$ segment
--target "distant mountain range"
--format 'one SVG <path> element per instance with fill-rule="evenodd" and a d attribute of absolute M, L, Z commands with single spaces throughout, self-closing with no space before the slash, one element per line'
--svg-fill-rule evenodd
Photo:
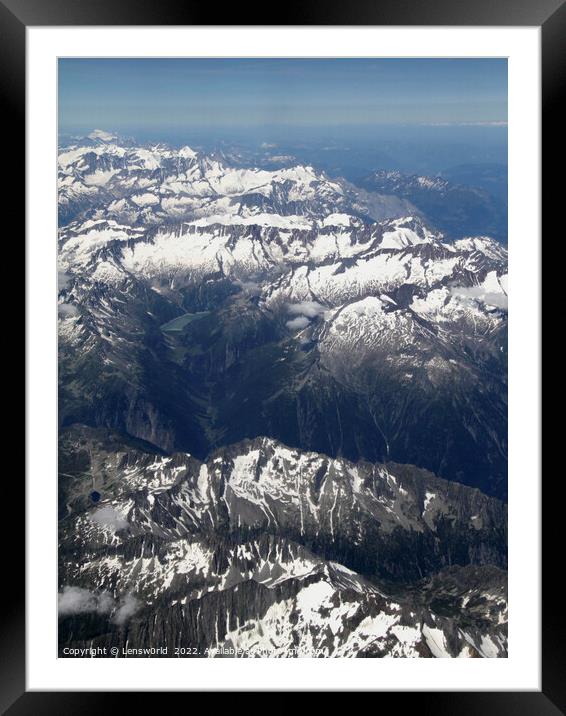
<path fill-rule="evenodd" d="M 482 172 L 472 167 L 461 166 L 453 169 L 448 173 L 450 177 L 409 175 L 396 171 L 377 171 L 359 182 L 363 188 L 383 194 L 400 197 L 412 203 L 428 220 L 436 229 L 444 233 L 447 238 L 457 239 L 472 235 L 485 234 L 503 243 L 507 243 L 507 204 L 506 195 L 502 195 L 499 189 L 502 181 L 491 181 L 494 172 L 491 167 Z"/>

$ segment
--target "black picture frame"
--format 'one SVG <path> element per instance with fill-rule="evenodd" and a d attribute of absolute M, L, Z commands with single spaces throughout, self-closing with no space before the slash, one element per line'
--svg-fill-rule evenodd
<path fill-rule="evenodd" d="M 332 0 L 323 4 L 314 0 L 293 0 L 278 8 L 282 16 L 268 18 L 264 9 L 251 4 L 221 7 L 201 2 L 166 0 L 0 0 L 0 85 L 2 89 L 4 137 L 8 137 L 14 160 L 10 165 L 10 179 L 3 195 L 12 215 L 25 217 L 24 179 L 26 30 L 27 26 L 120 25 L 344 25 L 541 26 L 542 54 L 543 175 L 545 188 L 542 206 L 547 227 L 552 224 L 554 210 L 561 205 L 563 183 L 552 178 L 560 176 L 563 116 L 558 110 L 566 72 L 566 0 L 470 0 L 466 3 L 447 0 L 354 0 L 348 3 Z M 412 708 L 432 714 L 502 714 L 550 716 L 566 712 L 566 661 L 563 640 L 565 632 L 563 599 L 560 584 L 561 571 L 550 546 L 557 540 L 556 529 L 562 523 L 563 501 L 556 495 L 561 486 L 554 484 L 543 496 L 542 655 L 542 689 L 538 692 L 378 692 L 380 707 L 395 698 L 395 708 Z M 0 648 L 0 708 L 11 716 L 23 714 L 99 714 L 102 708 L 135 708 L 135 693 L 26 692 L 25 673 L 25 559 L 23 534 L 18 540 L 11 535 L 3 554 L 4 574 L 10 574 L 9 597 L 1 615 Z M 7 498 L 22 527 L 25 501 L 23 478 L 19 485 L 10 480 Z M 162 693 L 142 693 L 144 709 L 161 704 Z"/>

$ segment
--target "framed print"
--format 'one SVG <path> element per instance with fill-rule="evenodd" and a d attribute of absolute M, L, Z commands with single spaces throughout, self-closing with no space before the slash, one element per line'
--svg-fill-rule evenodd
<path fill-rule="evenodd" d="M 14 538 L 14 583 L 26 586 L 4 618 L 2 675 L 7 713 L 99 711 L 109 698 L 159 698 L 162 691 L 377 691 L 380 699 L 422 700 L 439 712 L 561 713 L 565 706 L 560 636 L 563 627 L 553 569 L 542 570 L 542 530 L 557 523 L 558 498 L 543 507 L 540 468 L 540 273 L 542 208 L 558 203 L 556 183 L 541 197 L 541 130 L 545 131 L 545 171 L 558 162 L 557 104 L 564 67 L 564 6 L 559 2 L 446 7 L 441 3 L 317 10 L 304 4 L 279 25 L 245 24 L 246 17 L 211 25 L 203 8 L 157 5 L 2 2 L 2 71 L 15 138 L 25 116 L 26 200 L 12 183 L 13 205 L 26 217 L 27 397 L 25 559 Z"/>

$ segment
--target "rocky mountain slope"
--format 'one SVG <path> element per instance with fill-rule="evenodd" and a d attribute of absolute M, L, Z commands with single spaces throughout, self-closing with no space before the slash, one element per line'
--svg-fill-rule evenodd
<path fill-rule="evenodd" d="M 116 616 L 133 593 L 127 640 L 147 649 L 166 643 L 171 651 L 191 644 L 199 657 L 229 648 L 241 649 L 252 656 L 271 651 L 273 656 L 284 656 L 295 647 L 301 656 L 503 656 L 506 648 L 505 552 L 506 516 L 504 504 L 477 491 L 439 479 L 422 470 L 401 465 L 356 463 L 292 449 L 262 437 L 218 450 L 204 464 L 187 454 L 160 455 L 143 446 L 126 445 L 104 431 L 76 426 L 63 434 L 61 454 L 66 480 L 62 485 L 61 556 L 60 581 L 79 589 L 73 605 L 63 603 L 62 647 L 85 648 L 95 630 L 94 644 L 110 647 L 124 644 L 125 624 Z M 92 490 L 105 497 L 93 506 Z M 70 602 L 73 593 L 63 591 L 63 598 Z M 445 578 L 437 571 L 449 568 Z"/>
<path fill-rule="evenodd" d="M 60 261 L 66 284 L 61 293 L 61 367 L 65 380 L 61 416 L 65 424 L 75 421 L 118 428 L 167 450 L 181 449 L 203 457 L 216 446 L 261 434 L 334 456 L 415 463 L 448 477 L 504 497 L 506 460 L 506 257 L 504 249 L 486 238 L 446 244 L 415 219 L 368 224 L 329 217 L 322 228 L 290 229 L 252 225 L 175 225 L 142 231 L 106 222 L 74 224 L 62 230 Z"/>

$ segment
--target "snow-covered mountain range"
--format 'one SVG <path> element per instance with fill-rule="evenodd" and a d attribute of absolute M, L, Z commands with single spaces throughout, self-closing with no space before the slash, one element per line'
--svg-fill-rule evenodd
<path fill-rule="evenodd" d="M 176 150 L 160 145 L 150 147 L 124 146 L 109 135 L 65 147 L 59 154 L 59 214 L 61 222 L 66 223 L 78 215 L 149 226 L 191 218 L 201 218 L 209 222 L 229 223 L 233 220 L 244 222 L 250 217 L 267 214 L 258 221 L 277 220 L 277 215 L 288 216 L 300 223 L 298 216 L 325 216 L 343 209 L 377 219 L 410 212 L 411 204 L 394 196 L 384 196 L 355 189 L 346 183 L 332 180 L 310 166 L 292 166 L 276 170 L 242 168 L 228 165 L 219 158 L 203 154 L 186 146 Z"/>
<path fill-rule="evenodd" d="M 172 647 L 189 642 L 200 650 L 242 648 L 251 656 L 270 648 L 275 655 L 374 656 L 505 656 L 505 536 L 506 442 L 507 251 L 486 235 L 448 241 L 406 197 L 359 188 L 304 165 L 271 170 L 243 168 L 186 147 L 140 146 L 97 131 L 84 140 L 59 151 L 60 469 L 62 643 L 115 645 L 122 640 L 153 646 L 164 640 Z"/>

